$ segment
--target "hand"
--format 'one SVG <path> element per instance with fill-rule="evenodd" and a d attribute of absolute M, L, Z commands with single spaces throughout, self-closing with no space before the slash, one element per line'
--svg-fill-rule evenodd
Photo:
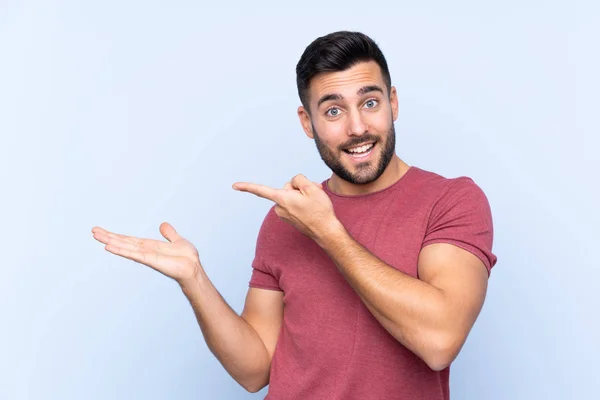
<path fill-rule="evenodd" d="M 278 216 L 311 238 L 316 240 L 339 223 L 335 215 L 332 202 L 323 189 L 321 184 L 309 181 L 306 177 L 300 174 L 295 176 L 292 180 L 285 184 L 284 189 L 276 189 L 254 183 L 238 182 L 233 185 L 233 189 L 251 193 L 263 198 L 276 202 L 274 210 Z"/>
<path fill-rule="evenodd" d="M 100 242 L 106 244 L 105 249 L 112 253 L 148 266 L 180 283 L 187 281 L 195 277 L 201 266 L 197 250 L 189 241 L 180 236 L 170 224 L 165 222 L 160 225 L 159 231 L 169 242 L 150 239 L 142 239 L 109 232 L 99 227 L 92 228 L 94 238 Z"/>

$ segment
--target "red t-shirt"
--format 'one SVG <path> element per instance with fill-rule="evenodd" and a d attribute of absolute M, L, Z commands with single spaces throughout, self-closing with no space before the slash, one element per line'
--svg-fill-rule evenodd
<path fill-rule="evenodd" d="M 449 368 L 436 372 L 388 333 L 372 315 L 323 250 L 312 240 L 278 217 L 271 207 L 259 231 L 250 287 L 284 291 L 284 318 L 271 366 L 270 383 L 266 399 L 279 400 L 359 400 L 378 399 L 449 400 Z M 331 199 L 337 216 L 351 236 L 384 262 L 413 277 L 417 277 L 417 264 L 420 251 L 425 245 L 442 242 L 450 243 L 470 251 L 482 260 L 489 272 L 498 259 L 492 252 L 493 228 L 489 203 L 483 191 L 468 176 L 449 179 L 413 166 L 394 184 L 377 192 L 354 196 L 337 195 L 328 189 L 327 180 L 323 182 L 324 189 Z"/>

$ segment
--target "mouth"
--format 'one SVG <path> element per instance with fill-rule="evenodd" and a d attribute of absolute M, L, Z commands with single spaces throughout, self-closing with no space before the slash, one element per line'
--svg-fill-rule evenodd
<path fill-rule="evenodd" d="M 363 161 L 369 158 L 373 151 L 377 143 L 373 142 L 372 143 L 362 144 L 364 145 L 357 146 L 350 148 L 342 150 L 347 154 L 353 159 L 359 161 Z"/>

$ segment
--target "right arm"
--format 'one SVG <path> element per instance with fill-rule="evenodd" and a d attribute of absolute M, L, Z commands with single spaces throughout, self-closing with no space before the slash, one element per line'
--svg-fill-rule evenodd
<path fill-rule="evenodd" d="M 283 292 L 280 291 L 250 288 L 247 294 L 244 309 L 241 316 L 237 315 L 225 301 L 210 281 L 203 268 L 199 268 L 196 277 L 179 285 L 190 302 L 203 335 L 210 350 L 234 379 L 249 392 L 257 392 L 269 383 L 270 366 L 283 317 Z"/>
<path fill-rule="evenodd" d="M 243 312 L 240 317 L 231 309 L 210 281 L 201 265 L 196 248 L 188 241 L 179 235 L 169 223 L 162 223 L 159 230 L 168 242 L 140 238 L 113 233 L 96 226 L 92 230 L 95 239 L 106 245 L 104 249 L 112 253 L 148 266 L 178 282 L 191 304 L 205 339 L 209 348 L 232 377 L 248 391 L 257 392 L 269 383 L 270 366 L 283 318 L 283 293 L 279 291 L 249 288 Z"/>

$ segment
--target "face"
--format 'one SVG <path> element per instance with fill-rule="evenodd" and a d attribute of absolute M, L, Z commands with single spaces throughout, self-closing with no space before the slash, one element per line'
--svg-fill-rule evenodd
<path fill-rule="evenodd" d="M 367 184 L 375 181 L 381 176 L 389 164 L 395 153 L 395 131 L 392 123 L 391 128 L 385 137 L 381 138 L 371 134 L 367 133 L 359 138 L 353 139 L 341 146 L 340 145 L 338 153 L 325 144 L 314 127 L 313 130 L 315 142 L 321 158 L 328 167 L 338 176 L 342 179 L 353 184 Z M 362 153 L 350 153 L 344 149 L 355 148 L 358 146 L 370 146 L 370 143 L 374 143 L 372 149 L 368 149 Z M 344 164 L 344 155 L 339 152 L 344 152 L 353 158 L 349 163 Z"/>
<path fill-rule="evenodd" d="M 395 153 L 395 132 L 393 123 L 397 117 L 397 100 L 395 87 L 388 93 L 378 65 L 374 61 L 358 63 L 346 71 L 319 74 L 311 82 L 309 90 L 310 114 L 301 106 L 298 111 L 304 129 L 308 136 L 314 139 L 321 158 L 334 174 L 351 184 L 368 184 L 378 179 L 387 168 Z"/>

